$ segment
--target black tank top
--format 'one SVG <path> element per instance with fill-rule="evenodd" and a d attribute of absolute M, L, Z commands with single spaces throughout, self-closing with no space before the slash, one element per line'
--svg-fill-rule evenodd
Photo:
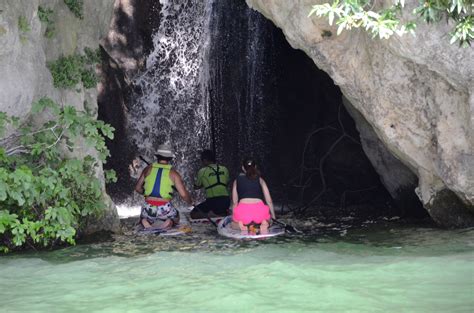
<path fill-rule="evenodd" d="M 262 188 L 260 184 L 260 176 L 255 179 L 251 179 L 247 178 L 247 176 L 243 174 L 242 174 L 237 177 L 236 183 L 237 181 L 237 191 L 239 200 L 245 198 L 255 198 L 264 200 L 263 192 Z"/>

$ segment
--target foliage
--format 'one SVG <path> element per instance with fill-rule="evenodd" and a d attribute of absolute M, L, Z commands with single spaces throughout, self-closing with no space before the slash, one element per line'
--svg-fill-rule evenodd
<path fill-rule="evenodd" d="M 61 243 L 74 244 L 77 231 L 84 216 L 98 216 L 105 206 L 102 200 L 101 184 L 93 174 L 98 161 L 90 156 L 80 159 L 63 157 L 65 146 L 70 150 L 74 149 L 73 141 L 84 138 L 86 143 L 96 148 L 102 161 L 109 155 L 104 136 L 113 139 L 113 128 L 85 112 L 77 111 L 74 107 L 68 106 L 61 107 L 51 99 L 43 98 L 33 105 L 32 113 L 36 115 L 46 110 L 51 119 L 40 127 L 35 127 L 32 120 L 19 127 L 19 134 L 11 135 L 0 139 L 0 251 L 8 251 L 26 246 L 35 247 L 46 247 Z M 0 111 L 0 131 L 8 124 L 19 124 L 17 120 Z M 112 173 L 107 175 L 113 178 L 116 174 Z"/>
<path fill-rule="evenodd" d="M 21 15 L 23 16 L 19 16 L 18 21 L 18 25 L 20 32 L 25 33 L 29 32 L 31 29 L 29 24 L 28 21 L 25 16 Z"/>
<path fill-rule="evenodd" d="M 53 82 L 55 87 L 69 89 L 74 88 L 77 84 L 81 82 L 85 88 L 93 88 L 97 85 L 98 79 L 95 72 L 95 65 L 100 62 L 100 49 L 94 50 L 87 47 L 84 51 L 85 55 L 76 54 L 64 57 L 64 56 L 53 62 L 48 63 L 48 67 L 53 77 Z"/>
<path fill-rule="evenodd" d="M 64 0 L 64 2 L 68 7 L 69 9 L 77 18 L 82 19 L 84 18 L 84 12 L 83 7 L 84 5 L 83 0 Z"/>
<path fill-rule="evenodd" d="M 419 5 L 413 11 L 413 20 L 403 23 L 401 20 L 405 5 L 404 0 L 396 0 L 392 6 L 378 10 L 373 10 L 376 5 L 376 0 L 336 0 L 333 2 L 313 6 L 308 16 L 314 15 L 327 17 L 331 26 L 335 19 L 338 26 L 337 34 L 339 34 L 345 29 L 357 28 L 361 27 L 372 34 L 375 38 L 377 36 L 382 39 L 386 39 L 395 34 L 402 35 L 408 32 L 413 34 L 416 27 L 416 18 L 421 17 L 425 22 L 430 23 L 438 22 L 445 18 L 454 22 L 455 26 L 451 33 L 451 43 L 458 42 L 460 46 L 470 46 L 471 41 L 474 40 L 474 19 L 473 14 L 474 8 L 474 4 L 473 0 L 419 0 Z"/>
<path fill-rule="evenodd" d="M 46 25 L 46 29 L 44 35 L 44 36 L 48 38 L 52 38 L 54 36 L 55 32 L 55 24 L 52 16 L 54 12 L 53 10 L 48 8 L 44 8 L 40 5 L 38 8 L 38 16 L 41 22 L 45 23 Z"/>
<path fill-rule="evenodd" d="M 18 26 L 20 34 L 20 41 L 23 43 L 25 43 L 27 39 L 27 37 L 26 33 L 28 33 L 31 29 L 29 24 L 28 21 L 25 16 L 21 15 L 18 19 Z"/>

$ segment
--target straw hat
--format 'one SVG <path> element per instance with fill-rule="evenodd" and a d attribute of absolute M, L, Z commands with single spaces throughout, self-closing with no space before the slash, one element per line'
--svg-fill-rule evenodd
<path fill-rule="evenodd" d="M 155 154 L 164 157 L 168 158 L 172 158 L 175 156 L 173 150 L 171 146 L 167 144 L 161 144 L 163 145 L 159 145 L 157 150 Z"/>

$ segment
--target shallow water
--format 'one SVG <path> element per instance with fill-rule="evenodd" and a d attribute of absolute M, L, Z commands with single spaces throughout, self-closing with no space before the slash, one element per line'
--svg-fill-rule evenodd
<path fill-rule="evenodd" d="M 251 241 L 238 241 L 217 237 L 211 225 L 196 226 L 193 234 L 176 238 L 153 236 L 117 236 L 114 241 L 92 244 L 85 244 L 55 251 L 12 255 L 0 257 L 0 312 L 261 312 L 265 311 L 280 312 L 474 312 L 474 229 L 450 231 L 392 223 L 378 224 L 365 224 L 360 227 L 331 227 L 302 236 L 287 236 L 269 240 Z"/>

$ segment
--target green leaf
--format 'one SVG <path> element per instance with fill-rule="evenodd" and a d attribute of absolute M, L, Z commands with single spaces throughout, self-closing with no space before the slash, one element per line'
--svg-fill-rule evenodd
<path fill-rule="evenodd" d="M 112 170 L 105 170 L 104 173 L 105 177 L 105 181 L 108 183 L 113 183 L 117 182 L 118 178 L 117 180 L 116 172 L 115 171 L 111 169 Z"/>
<path fill-rule="evenodd" d="M 8 188 L 7 184 L 3 181 L 0 180 L 0 201 L 5 201 L 7 198 L 7 188 Z"/>

